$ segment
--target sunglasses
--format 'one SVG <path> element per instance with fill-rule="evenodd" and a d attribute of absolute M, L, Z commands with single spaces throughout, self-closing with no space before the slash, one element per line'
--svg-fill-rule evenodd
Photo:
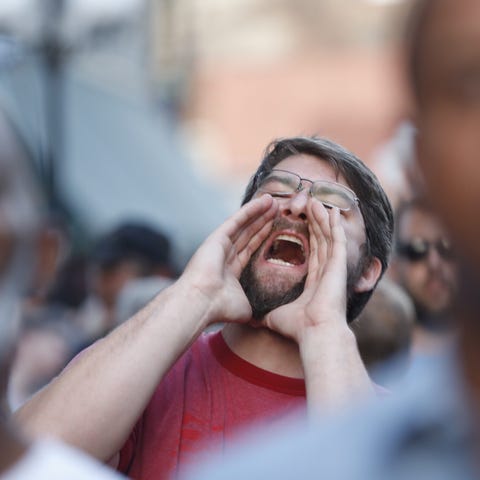
<path fill-rule="evenodd" d="M 397 253 L 401 256 L 412 262 L 416 262 L 421 261 L 427 258 L 431 248 L 435 248 L 435 249 L 441 258 L 447 261 L 452 261 L 456 257 L 452 245 L 448 240 L 443 238 L 433 242 L 419 238 L 416 238 L 409 242 L 399 242 L 396 249 Z"/>

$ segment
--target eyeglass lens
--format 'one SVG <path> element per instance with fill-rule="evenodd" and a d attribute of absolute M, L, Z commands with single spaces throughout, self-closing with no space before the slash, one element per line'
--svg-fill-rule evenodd
<path fill-rule="evenodd" d="M 320 181 L 314 181 L 310 189 L 311 195 L 328 207 L 336 207 L 342 210 L 349 210 L 355 204 L 355 198 L 350 191 L 332 182 Z M 299 191 L 303 180 L 298 175 L 286 171 L 274 170 L 267 174 L 260 181 L 259 190 L 273 195 L 282 196 L 287 196 Z"/>

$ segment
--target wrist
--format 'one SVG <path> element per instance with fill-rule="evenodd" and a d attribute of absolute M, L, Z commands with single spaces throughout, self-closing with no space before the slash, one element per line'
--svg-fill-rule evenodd
<path fill-rule="evenodd" d="M 205 293 L 202 289 L 181 277 L 171 287 L 170 295 L 179 312 L 187 317 L 181 321 L 186 321 L 190 317 L 201 330 L 218 320 L 214 312 L 214 302 L 211 296 Z"/>
<path fill-rule="evenodd" d="M 339 320 L 328 325 L 322 324 L 311 325 L 304 328 L 301 333 L 298 340 L 299 348 L 302 355 L 307 355 L 311 352 L 316 354 L 326 349 L 337 348 L 344 350 L 350 348 L 357 348 L 356 338 L 353 332 L 344 320 Z"/>

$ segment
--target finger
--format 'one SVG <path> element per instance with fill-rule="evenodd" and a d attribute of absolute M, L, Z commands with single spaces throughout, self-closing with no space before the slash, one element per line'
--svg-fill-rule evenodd
<path fill-rule="evenodd" d="M 230 217 L 216 230 L 215 234 L 219 234 L 227 236 L 233 243 L 237 240 L 243 229 L 267 212 L 271 209 L 274 202 L 273 198 L 269 195 L 266 194 L 252 200 L 243 206 L 234 214 Z"/>
<path fill-rule="evenodd" d="M 332 239 L 331 229 L 330 222 L 330 213 L 331 209 L 327 209 L 321 202 L 317 201 L 312 201 L 311 208 L 311 212 L 313 219 L 312 226 L 313 224 L 313 230 L 319 242 L 326 247 L 330 247 Z"/>
<path fill-rule="evenodd" d="M 319 276 L 320 276 L 319 267 L 320 264 L 319 259 L 319 253 L 320 247 L 316 232 L 314 230 L 319 228 L 313 224 L 316 222 L 310 212 L 308 212 L 308 206 L 307 209 L 307 214 L 309 218 L 308 230 L 309 232 L 309 249 L 308 268 L 308 272 L 305 285 L 305 289 L 309 289 L 312 284 L 316 283 Z"/>
<path fill-rule="evenodd" d="M 344 291 L 347 279 L 347 244 L 345 232 L 341 222 L 341 215 L 339 209 L 333 208 L 330 214 L 330 228 L 332 239 L 331 254 L 325 268 L 325 275 L 328 276 L 338 294 L 339 293 Z"/>
<path fill-rule="evenodd" d="M 329 246 L 331 242 L 331 236 L 329 214 L 326 208 L 320 202 L 312 200 L 309 211 L 310 217 L 309 225 L 318 245 L 317 257 L 319 262 L 324 263 L 329 252 Z"/>
<path fill-rule="evenodd" d="M 320 221 L 316 218 L 313 212 L 314 205 L 317 203 L 320 209 L 324 208 L 320 203 L 312 199 L 307 206 L 307 213 L 309 232 L 309 250 L 308 273 L 305 288 L 308 289 L 313 285 L 317 285 L 322 275 L 323 266 L 325 262 L 327 251 L 327 245 L 325 236 L 322 232 L 322 228 L 320 223 L 328 221 L 328 213 L 324 212 L 319 217 Z"/>
<path fill-rule="evenodd" d="M 274 218 L 278 209 L 278 202 L 273 201 L 269 209 L 252 219 L 251 223 L 239 230 L 232 241 L 236 254 L 240 254 L 246 247 L 251 248 L 252 241 L 257 244 L 257 248 L 265 238 L 272 226 Z M 261 238 L 260 242 L 258 236 L 261 231 L 262 233 Z M 267 224 L 271 226 L 266 229 L 264 228 Z"/>
<path fill-rule="evenodd" d="M 341 215 L 339 209 L 333 208 L 330 217 L 330 227 L 332 238 L 332 255 L 337 261 L 342 262 L 346 264 L 347 250 L 347 241 L 345 231 L 341 222 Z"/>
<path fill-rule="evenodd" d="M 243 229 L 263 215 L 265 216 L 263 222 L 267 221 L 274 215 L 274 211 L 277 207 L 276 203 L 270 195 L 265 195 L 251 201 L 246 204 L 238 211 L 230 217 L 210 235 L 204 244 L 208 244 L 212 242 L 218 242 L 222 247 L 225 254 L 225 258 L 229 257 L 232 253 L 232 249 L 235 250 L 234 243 L 241 234 Z"/>
<path fill-rule="evenodd" d="M 250 239 L 250 240 L 241 251 L 237 251 L 234 246 L 227 262 L 231 264 L 233 269 L 233 273 L 237 276 L 239 276 L 254 253 L 261 245 L 271 232 L 273 224 L 273 220 L 268 221 L 270 222 L 265 223 L 261 229 L 254 235 Z"/>
<path fill-rule="evenodd" d="M 332 270 L 332 283 L 334 286 L 337 293 L 337 298 L 344 306 L 346 309 L 347 295 L 347 289 L 346 291 L 348 274 L 347 261 L 347 241 L 345 231 L 341 221 L 341 215 L 339 209 L 334 209 L 331 216 L 331 228 L 333 241 L 332 248 L 332 258 L 329 266 Z"/>

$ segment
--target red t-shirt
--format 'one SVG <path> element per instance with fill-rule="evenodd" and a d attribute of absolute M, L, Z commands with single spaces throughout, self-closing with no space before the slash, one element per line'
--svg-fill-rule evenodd
<path fill-rule="evenodd" d="M 202 335 L 178 361 L 160 384 L 120 454 L 119 470 L 137 480 L 143 480 L 171 478 L 200 453 L 222 453 L 228 449 L 232 439 L 240 430 L 254 422 L 264 430 L 267 425 L 276 425 L 281 421 L 289 419 L 305 407 L 305 385 L 303 380 L 281 376 L 261 369 L 240 358 L 229 349 L 220 332 Z"/>

